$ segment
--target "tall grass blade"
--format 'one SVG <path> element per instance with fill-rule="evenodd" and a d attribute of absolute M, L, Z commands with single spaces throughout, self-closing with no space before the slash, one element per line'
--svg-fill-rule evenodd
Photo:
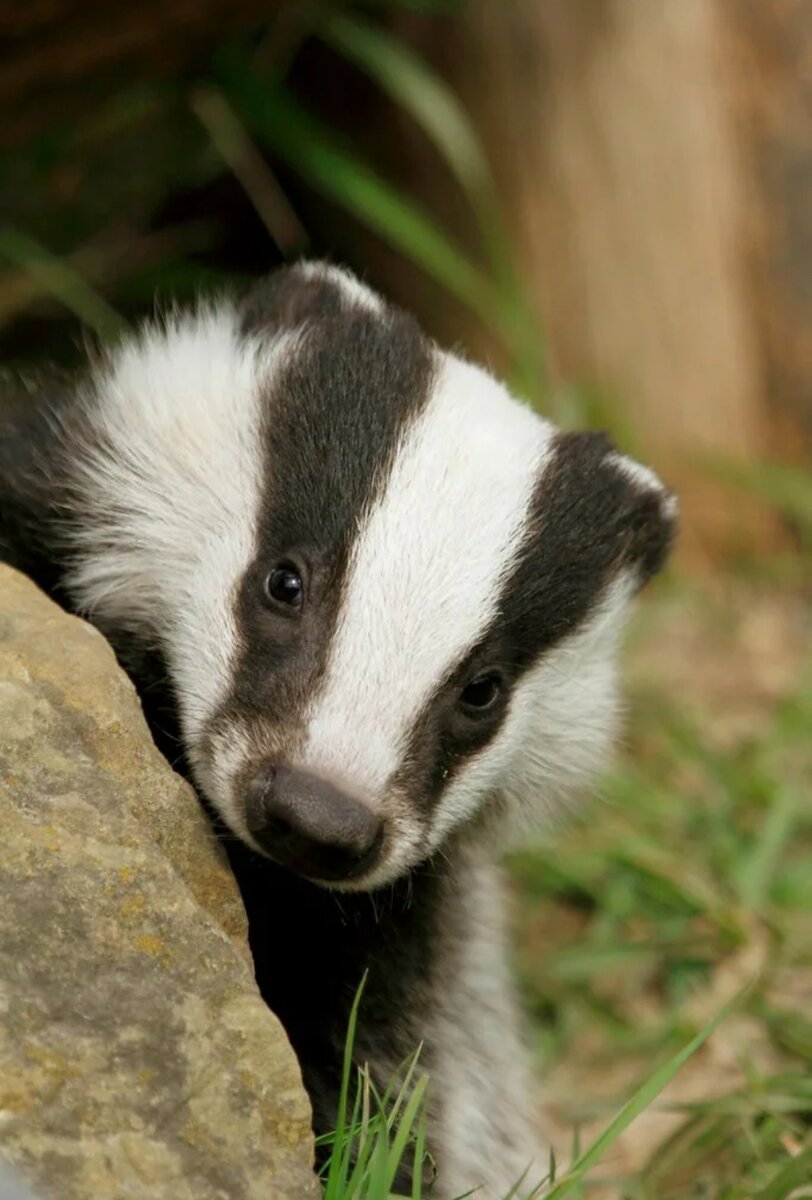
<path fill-rule="evenodd" d="M 328 17 L 319 30 L 322 39 L 368 75 L 411 117 L 436 149 L 468 199 L 478 223 L 498 300 L 489 314 L 489 324 L 498 326 L 515 361 L 516 384 L 524 393 L 535 394 L 546 388 L 547 354 L 540 326 L 516 269 L 515 250 L 507 233 L 491 169 L 476 127 L 453 90 L 417 53 L 389 32 L 340 13 Z"/>
<path fill-rule="evenodd" d="M 472 202 L 491 216 L 496 202 L 490 169 L 479 138 L 463 106 L 449 87 L 413 50 L 388 31 L 343 14 L 331 14 L 317 31 L 325 42 L 371 77 L 399 106 L 409 114 L 436 148 Z"/>
<path fill-rule="evenodd" d="M 287 259 L 305 250 L 309 241 L 308 236 L 281 187 L 226 98 L 216 88 L 200 87 L 192 92 L 189 98 L 190 107 L 202 124 L 215 148 L 241 185 L 274 242 Z"/>
<path fill-rule="evenodd" d="M 752 1196 L 752 1200 L 789 1200 L 795 1190 L 800 1185 L 812 1183 L 812 1146 L 809 1146 L 788 1162 L 766 1186 Z"/>
<path fill-rule="evenodd" d="M 299 105 L 287 92 L 240 69 L 223 65 L 227 93 L 261 142 L 301 175 L 313 187 L 345 209 L 423 269 L 433 279 L 482 316 L 492 319 L 497 301 L 489 276 L 470 261 L 466 253 L 432 221 L 423 209 L 377 175 L 363 160 L 346 148 L 335 134 Z"/>
<path fill-rule="evenodd" d="M 414 1141 L 411 1200 L 421 1200 L 423 1189 L 423 1175 L 424 1165 L 427 1160 L 426 1135 L 427 1120 L 422 1120 L 417 1122 Z"/>
<path fill-rule="evenodd" d="M 685 1046 L 646 1080 L 592 1144 L 577 1160 L 562 1179 L 551 1187 L 544 1200 L 560 1200 L 564 1197 L 572 1198 L 586 1173 L 599 1162 L 605 1153 L 629 1126 L 655 1099 L 677 1074 L 684 1064 L 707 1040 L 721 1023 L 741 1001 L 744 991 L 729 1003 Z"/>
<path fill-rule="evenodd" d="M 751 849 L 738 866 L 739 891 L 743 902 L 755 912 L 763 912 L 768 903 L 770 889 L 781 861 L 784 849 L 790 842 L 796 826 L 799 809 L 799 799 L 791 789 L 782 787 L 768 809 L 761 829 Z"/>
<path fill-rule="evenodd" d="M 22 269 L 32 276 L 43 291 L 57 299 L 104 340 L 114 341 L 126 327 L 126 322 L 88 282 L 72 268 L 33 238 L 21 232 L 10 230 L 0 230 L 0 258 Z"/>
<path fill-rule="evenodd" d="M 344 1051 L 341 1081 L 337 1111 L 335 1138 L 325 1185 L 325 1200 L 340 1200 L 341 1196 L 339 1189 L 342 1176 L 346 1178 L 344 1163 L 351 1137 L 348 1132 L 347 1121 L 348 1101 L 358 1014 L 367 978 L 365 973 L 357 990 L 350 1013 Z"/>
<path fill-rule="evenodd" d="M 390 1155 L 387 1189 L 391 1192 L 398 1169 L 406 1154 L 410 1139 L 414 1137 L 414 1128 L 419 1121 L 425 1122 L 425 1095 L 429 1080 L 424 1076 L 416 1083 L 403 1111 L 395 1132 Z"/>
<path fill-rule="evenodd" d="M 406 1061 L 397 1073 L 393 1082 L 393 1086 L 398 1078 L 403 1079 L 396 1096 L 392 1099 L 395 1086 L 389 1087 L 381 1100 L 381 1108 L 388 1113 L 387 1118 L 388 1125 L 391 1129 L 399 1118 L 400 1109 L 410 1092 L 412 1081 L 416 1072 L 422 1047 L 420 1047 Z M 405 1068 L 405 1075 L 401 1074 Z"/>

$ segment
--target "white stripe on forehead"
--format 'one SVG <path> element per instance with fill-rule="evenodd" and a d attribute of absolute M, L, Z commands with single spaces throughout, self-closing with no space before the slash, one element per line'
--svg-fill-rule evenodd
<path fill-rule="evenodd" d="M 521 543 L 528 505 L 555 430 L 515 400 L 482 370 L 445 354 L 440 357 L 432 395 L 414 425 L 406 430 L 382 493 L 362 522 L 352 554 L 324 685 L 310 708 L 303 764 L 375 795 L 397 768 L 410 728 L 423 705 L 495 616 L 500 587 Z"/>

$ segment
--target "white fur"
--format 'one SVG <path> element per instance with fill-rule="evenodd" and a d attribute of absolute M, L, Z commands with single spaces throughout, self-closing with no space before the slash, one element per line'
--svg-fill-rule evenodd
<path fill-rule="evenodd" d="M 240 338 L 237 311 L 225 305 L 171 318 L 165 326 L 151 326 L 119 348 L 98 377 L 86 411 L 101 445 L 88 436 L 87 453 L 79 464 L 88 519 L 76 536 L 77 564 L 68 581 L 77 604 L 99 622 L 144 633 L 165 649 L 178 694 L 184 735 L 192 743 L 229 686 L 235 649 L 234 592 L 254 553 L 261 480 L 259 387 L 295 346 L 289 334 L 261 346 Z"/>
<path fill-rule="evenodd" d="M 387 784 L 398 767 L 416 717 L 445 675 L 474 644 L 495 615 L 501 579 L 507 574 L 520 546 L 529 502 L 552 436 L 552 428 L 514 400 L 485 372 L 451 356 L 443 356 L 433 394 L 424 413 L 407 432 L 381 497 L 359 528 L 324 686 L 311 705 L 302 764 L 316 773 L 349 780 L 372 803 L 380 803 Z"/>
<path fill-rule="evenodd" d="M 663 513 L 666 519 L 675 520 L 678 513 L 678 501 L 675 493 L 666 491 L 662 482 L 653 470 L 625 455 L 615 452 L 607 456 L 607 463 L 616 467 L 625 477 L 645 491 L 652 491 L 659 494 Z"/>
<path fill-rule="evenodd" d="M 449 935 L 438 929 L 436 951 L 431 960 L 432 1006 L 424 1036 L 432 1051 L 430 1099 L 436 1102 L 430 1114 L 433 1143 L 440 1169 L 438 1199 L 451 1200 L 477 1188 L 474 1195 L 482 1200 L 502 1200 L 524 1176 L 516 1197 L 528 1196 L 547 1174 L 548 1160 L 530 1086 L 529 1057 L 517 1032 L 520 1025 L 505 949 L 506 933 L 504 889 L 498 872 L 488 860 L 491 852 L 471 847 L 458 853 L 456 860 L 457 888 L 448 898 Z"/>
<path fill-rule="evenodd" d="M 547 654 L 524 676 L 514 698 L 516 709 L 508 723 L 513 752 L 511 765 L 505 776 L 503 791 L 508 801 L 512 830 L 522 835 L 541 820 L 546 822 L 559 813 L 609 764 L 618 730 L 620 706 L 617 690 L 617 657 L 618 645 L 637 583 L 632 572 L 625 572 L 614 580 L 585 622 Z"/>
<path fill-rule="evenodd" d="M 231 722 L 228 729 L 215 733 L 211 738 L 205 754 L 200 754 L 198 742 L 190 742 L 187 751 L 197 784 L 216 806 L 230 829 L 255 850 L 262 852 L 248 829 L 244 804 L 234 785 L 234 780 L 246 762 L 256 757 L 256 750 L 247 731 L 240 724 Z"/>

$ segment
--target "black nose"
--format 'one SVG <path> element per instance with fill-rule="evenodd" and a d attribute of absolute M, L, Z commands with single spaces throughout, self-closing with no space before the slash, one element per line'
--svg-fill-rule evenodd
<path fill-rule="evenodd" d="M 277 863 L 309 878 L 326 881 L 347 880 L 364 872 L 374 861 L 382 841 L 382 827 L 378 818 L 363 804 L 320 778 L 280 764 L 265 763 L 247 787 L 246 816 L 249 832 L 265 852 Z"/>

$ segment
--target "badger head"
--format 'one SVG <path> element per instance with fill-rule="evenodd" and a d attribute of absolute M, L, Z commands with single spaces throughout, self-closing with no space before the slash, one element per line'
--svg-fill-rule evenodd
<path fill-rule="evenodd" d="M 437 851 L 455 830 L 488 830 L 543 816 L 579 790 L 606 758 L 616 726 L 615 652 L 628 601 L 663 562 L 672 534 L 676 502 L 651 472 L 622 456 L 599 434 L 561 432 L 511 397 L 488 373 L 430 343 L 413 321 L 334 266 L 301 264 L 273 275 L 243 302 L 205 307 L 141 331 L 97 371 L 84 405 L 88 430 L 78 471 L 83 511 L 71 588 L 102 626 L 160 646 L 174 687 L 188 756 L 198 785 L 234 833 L 284 867 L 331 886 L 366 890 L 395 879 Z"/>

